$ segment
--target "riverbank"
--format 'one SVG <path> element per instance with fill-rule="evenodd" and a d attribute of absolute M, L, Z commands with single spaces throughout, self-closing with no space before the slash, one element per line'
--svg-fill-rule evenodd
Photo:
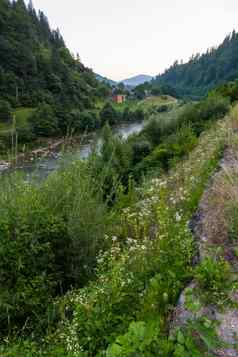
<path fill-rule="evenodd" d="M 31 162 L 40 158 L 53 157 L 57 157 L 58 153 L 62 151 L 67 150 L 72 147 L 76 148 L 87 143 L 88 138 L 94 139 L 94 136 L 99 134 L 101 129 L 86 132 L 82 132 L 78 134 L 52 138 L 40 137 L 35 141 L 23 144 L 15 143 L 16 139 L 13 134 L 13 128 L 25 131 L 27 131 L 29 126 L 28 121 L 30 116 L 34 110 L 33 108 L 20 108 L 15 113 L 15 122 L 10 125 L 10 123 L 1 126 L 0 131 L 0 137 L 3 136 L 3 139 L 7 134 L 10 138 L 11 146 L 6 154 L 0 154 L 0 172 L 16 166 L 25 162 Z M 133 126 L 134 122 L 139 124 L 140 120 L 134 120 L 132 113 L 138 109 L 142 110 L 147 113 L 145 121 L 152 115 L 158 113 L 159 108 L 166 106 L 169 110 L 179 104 L 177 99 L 167 96 L 153 96 L 140 101 L 127 102 L 122 105 L 113 105 L 114 111 L 122 112 L 126 109 L 130 110 L 132 115 L 131 120 L 121 120 L 116 124 L 112 125 L 113 130 L 117 131 L 117 127 L 128 127 Z"/>
<path fill-rule="evenodd" d="M 55 163 L 64 153 L 71 152 L 76 153 L 78 158 L 86 159 L 90 154 L 93 145 L 98 145 L 101 139 L 101 129 L 93 132 L 69 136 L 65 137 L 53 138 L 48 139 L 44 138 L 38 139 L 38 141 L 34 147 L 24 151 L 24 150 L 16 154 L 11 152 L 8 157 L 1 160 L 0 163 L 0 172 L 17 169 L 19 167 L 24 171 L 25 166 L 27 171 L 34 171 L 34 168 L 39 169 L 38 165 L 40 161 L 44 160 L 44 164 L 40 168 L 41 171 L 47 170 L 49 165 L 51 167 L 56 167 Z M 140 122 L 126 122 L 115 125 L 112 129 L 116 135 L 121 135 L 125 140 L 129 135 L 138 133 L 143 129 L 145 121 Z"/>

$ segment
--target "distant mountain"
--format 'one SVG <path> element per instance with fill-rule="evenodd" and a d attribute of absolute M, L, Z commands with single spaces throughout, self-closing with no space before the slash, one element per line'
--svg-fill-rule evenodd
<path fill-rule="evenodd" d="M 152 81 L 153 77 L 149 75 L 138 75 L 133 77 L 120 81 L 127 86 L 135 87 L 146 82 Z"/>
<path fill-rule="evenodd" d="M 122 83 L 128 88 L 132 88 L 150 81 L 154 78 L 153 77 L 148 75 L 139 75 L 120 81 L 114 81 L 98 74 L 96 74 L 96 79 L 101 82 L 105 82 L 112 86 L 116 86 L 117 84 Z"/>
<path fill-rule="evenodd" d="M 104 82 L 112 86 L 117 84 L 118 83 L 112 80 L 102 76 L 98 74 L 96 74 L 96 79 L 101 82 Z"/>
<path fill-rule="evenodd" d="M 209 49 L 206 53 L 202 54 L 193 55 L 187 63 L 180 63 L 177 61 L 168 69 L 164 73 L 159 75 L 152 81 L 152 85 L 168 85 L 172 87 L 182 96 L 188 96 L 199 97 L 205 95 L 211 89 L 218 85 L 238 78 L 238 33 L 234 31 L 225 38 L 221 45 L 216 48 Z"/>

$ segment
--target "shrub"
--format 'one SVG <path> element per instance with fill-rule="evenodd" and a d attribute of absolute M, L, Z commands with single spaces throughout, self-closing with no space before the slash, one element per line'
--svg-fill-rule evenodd
<path fill-rule="evenodd" d="M 169 106 L 165 104 L 163 105 L 161 105 L 157 107 L 157 112 L 160 113 L 167 112 L 169 110 Z"/>
<path fill-rule="evenodd" d="M 102 126 L 106 123 L 107 123 L 110 125 L 112 125 L 116 123 L 117 122 L 118 114 L 117 110 L 114 108 L 112 104 L 108 102 L 108 103 L 105 104 L 100 113 L 100 118 Z"/>
<path fill-rule="evenodd" d="M 181 120 L 180 113 L 181 115 L 181 109 L 176 109 L 167 113 L 153 115 L 149 122 L 146 125 L 143 131 L 143 133 L 148 139 L 151 143 L 151 144 L 155 146 L 161 143 L 163 139 L 164 139 L 176 131 L 179 127 L 183 125 L 184 124 L 180 124 Z"/>
<path fill-rule="evenodd" d="M 161 351 L 159 344 L 159 336 L 160 330 L 158 324 L 158 322 L 154 321 L 146 322 L 141 321 L 137 322 L 132 322 L 129 327 L 128 332 L 124 335 L 118 337 L 115 343 L 108 347 L 106 354 L 107 357 L 120 357 L 122 356 L 127 357 L 136 356 L 140 357 L 163 356 L 165 355 L 160 352 L 165 353 L 165 351 Z"/>
<path fill-rule="evenodd" d="M 143 121 L 145 118 L 145 114 L 143 110 L 144 109 L 138 108 L 132 113 L 133 120 L 138 121 Z"/>
<path fill-rule="evenodd" d="M 141 140 L 133 143 L 132 144 L 132 157 L 133 165 L 137 164 L 139 162 L 151 152 L 151 146 L 148 140 Z"/>
<path fill-rule="evenodd" d="M 28 126 L 24 126 L 26 127 L 21 127 L 17 128 L 18 140 L 19 143 L 28 143 L 32 142 L 35 138 L 35 136 L 32 131 L 30 127 Z"/>
<path fill-rule="evenodd" d="M 99 155 L 93 164 L 95 176 L 101 177 L 101 183 L 104 194 L 104 199 L 111 203 L 114 201 L 118 185 L 122 185 L 126 189 L 128 186 L 131 169 L 131 156 L 132 158 L 131 148 L 130 144 L 121 138 L 117 136 L 113 135 L 109 125 L 107 124 L 103 129 L 102 136 L 102 140 L 100 148 Z"/>
<path fill-rule="evenodd" d="M 219 339 L 219 337 L 216 332 L 217 323 L 211 321 L 205 317 L 201 317 L 201 318 L 195 321 L 190 321 L 182 328 L 177 330 L 175 334 L 171 336 L 170 341 L 174 344 L 173 348 L 173 352 L 172 356 L 177 357 L 199 357 L 210 356 L 210 352 L 225 346 Z"/>
<path fill-rule="evenodd" d="M 211 121 L 216 120 L 223 117 L 227 113 L 229 109 L 229 100 L 220 96 L 211 95 L 199 103 L 195 104 L 189 104 L 185 109 L 178 120 L 182 123 L 190 124 L 197 135 L 200 135 L 203 130 L 205 130 Z"/>
<path fill-rule="evenodd" d="M 29 119 L 29 120 L 33 133 L 38 136 L 53 136 L 57 134 L 59 132 L 58 123 L 54 109 L 48 104 L 44 103 L 36 109 L 33 113 Z"/>
<path fill-rule="evenodd" d="M 126 106 L 123 112 L 122 119 L 123 117 L 123 121 L 127 122 L 132 120 L 133 116 L 131 110 L 128 106 Z"/>
<path fill-rule="evenodd" d="M 95 111 L 86 110 L 82 112 L 81 111 L 79 118 L 79 122 L 77 127 L 81 130 L 85 131 L 85 130 L 89 131 L 97 129 L 100 127 L 100 122 L 98 113 Z"/>
<path fill-rule="evenodd" d="M 193 149 L 197 142 L 197 139 L 193 132 L 193 130 L 189 127 L 184 126 L 178 130 L 173 134 L 167 137 L 162 144 L 158 145 L 150 154 L 143 158 L 141 157 L 142 160 L 138 160 L 136 165 L 134 169 L 134 174 L 138 180 L 142 175 L 142 174 L 146 174 L 156 169 L 162 171 L 167 170 L 178 161 L 182 157 L 187 154 Z"/>
<path fill-rule="evenodd" d="M 221 304 L 225 300 L 227 296 L 227 292 L 230 287 L 230 266 L 226 261 L 222 259 L 216 260 L 211 257 L 207 257 L 197 268 L 195 273 L 195 277 L 198 282 L 201 292 L 202 296 L 204 297 L 206 301 L 216 304 Z"/>
<path fill-rule="evenodd" d="M 77 109 L 72 109 L 69 113 L 65 113 L 63 132 L 65 133 L 65 132 L 70 130 L 75 131 L 91 131 L 96 129 L 100 127 L 100 122 L 99 117 L 97 112 L 92 110 L 85 110 L 81 111 Z"/>
<path fill-rule="evenodd" d="M 238 82 L 237 80 L 232 82 L 226 83 L 220 86 L 213 91 L 214 94 L 229 98 L 231 102 L 232 103 L 233 103 L 238 100 Z"/>
<path fill-rule="evenodd" d="M 2 178 L 0 201 L 1 208 L 0 225 L 1 238 L 0 243 L 0 268 L 1 272 L 0 281 L 0 312 L 1 334 L 11 333 L 16 329 L 24 328 L 25 333 L 30 332 L 35 327 L 37 331 L 45 329 L 55 316 L 55 312 L 52 303 L 54 297 L 65 292 L 73 286 L 76 287 L 83 286 L 88 280 L 93 278 L 97 253 L 105 247 L 104 232 L 106 221 L 106 209 L 101 200 L 97 182 L 92 177 L 86 163 L 73 164 L 67 171 L 64 170 L 57 172 L 40 185 L 27 184 L 16 178 Z"/>
<path fill-rule="evenodd" d="M 8 101 L 4 100 L 0 100 L 0 121 L 6 122 L 9 121 L 12 117 L 12 108 Z"/>

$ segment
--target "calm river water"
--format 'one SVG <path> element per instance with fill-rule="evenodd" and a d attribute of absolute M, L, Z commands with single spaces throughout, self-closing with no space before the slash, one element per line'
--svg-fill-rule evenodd
<path fill-rule="evenodd" d="M 42 158 L 31 162 L 26 162 L 15 168 L 9 171 L 13 171 L 22 172 L 27 179 L 31 179 L 34 175 L 35 176 L 41 179 L 49 175 L 52 171 L 56 170 L 59 166 L 60 162 L 65 161 L 63 162 L 71 161 L 74 159 L 86 159 L 90 154 L 93 146 L 100 145 L 101 136 L 99 131 L 96 133 L 90 134 L 87 140 L 84 140 L 84 144 L 80 144 L 72 149 L 70 154 L 60 154 L 54 153 L 49 157 Z M 119 135 L 124 139 L 127 139 L 129 135 L 140 132 L 144 126 L 144 122 L 135 122 L 131 123 L 124 123 L 114 127 L 113 130 L 114 134 Z"/>

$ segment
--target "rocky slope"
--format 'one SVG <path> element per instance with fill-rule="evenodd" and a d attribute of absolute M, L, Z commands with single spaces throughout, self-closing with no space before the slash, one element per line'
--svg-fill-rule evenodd
<path fill-rule="evenodd" d="M 232 135 L 232 137 L 221 161 L 218 169 L 204 193 L 199 205 L 198 209 L 191 222 L 191 227 L 194 237 L 197 249 L 197 263 L 202 264 L 209 259 L 216 261 L 222 260 L 229 264 L 229 273 L 227 276 L 229 286 L 224 290 L 221 300 L 217 296 L 217 301 L 208 296 L 205 299 L 206 292 L 201 290 L 200 282 L 195 278 L 181 294 L 178 305 L 173 314 L 172 331 L 187 325 L 191 321 L 196 321 L 204 317 L 216 323 L 216 331 L 221 343 L 211 351 L 212 356 L 227 357 L 238 357 L 238 351 L 237 347 L 238 339 L 238 291 L 237 287 L 238 273 L 238 264 L 237 253 L 238 242 L 230 238 L 230 219 L 231 209 L 238 207 L 238 163 L 237 138 Z M 189 301 L 193 303 L 192 310 Z"/>

